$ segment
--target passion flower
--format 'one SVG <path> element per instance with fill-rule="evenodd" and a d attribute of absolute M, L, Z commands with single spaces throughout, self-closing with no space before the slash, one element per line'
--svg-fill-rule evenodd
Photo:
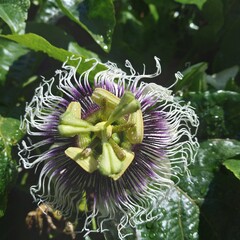
<path fill-rule="evenodd" d="M 25 168 L 35 168 L 39 175 L 38 183 L 31 187 L 30 191 L 35 201 L 41 203 L 43 202 L 60 211 L 64 216 L 69 218 L 82 216 L 79 212 L 79 206 L 85 205 L 80 210 L 85 212 L 86 218 L 83 229 L 87 231 L 104 231 L 103 222 L 121 215 L 118 226 L 120 240 L 124 237 L 121 230 L 128 225 L 134 227 L 138 224 L 158 217 L 157 210 L 168 189 L 174 184 L 172 177 L 183 171 L 187 171 L 188 165 L 194 160 L 198 144 L 195 135 L 198 125 L 198 119 L 192 108 L 175 99 L 170 90 L 156 84 L 142 82 L 143 78 L 153 78 L 159 75 L 161 71 L 159 59 L 155 58 L 157 71 L 153 74 L 137 74 L 129 62 L 125 62 L 130 71 L 129 75 L 110 62 L 103 65 L 107 69 L 94 74 L 94 80 L 90 82 L 89 75 L 94 73 L 95 68 L 99 62 L 94 59 L 92 67 L 78 76 L 77 71 L 81 66 L 81 59 L 72 58 L 71 61 L 78 61 L 77 67 L 64 63 L 61 70 L 57 70 L 55 76 L 49 80 L 44 80 L 36 90 L 31 102 L 26 105 L 26 112 L 22 122 L 22 128 L 26 129 L 28 135 L 27 140 L 22 141 L 19 152 L 20 160 Z M 94 219 L 98 220 L 96 229 L 90 229 L 90 224 Z"/>

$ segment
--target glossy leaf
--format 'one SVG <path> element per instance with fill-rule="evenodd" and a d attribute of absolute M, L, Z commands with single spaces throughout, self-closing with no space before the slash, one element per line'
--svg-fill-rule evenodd
<path fill-rule="evenodd" d="M 0 216 L 1 218 L 4 214 L 6 208 L 8 191 L 9 191 L 16 178 L 17 172 L 16 167 L 16 163 L 12 160 L 11 153 L 11 147 L 17 144 L 18 141 L 22 138 L 23 134 L 19 129 L 20 121 L 12 118 L 5 118 L 0 116 Z"/>
<path fill-rule="evenodd" d="M 98 55 L 91 51 L 90 51 L 83 47 L 79 46 L 79 45 L 72 36 L 64 31 L 59 27 L 55 25 L 51 25 L 44 23 L 38 23 L 34 22 L 32 23 L 28 23 L 26 27 L 27 32 L 36 34 L 44 38 L 52 44 L 57 47 L 63 48 L 68 50 L 70 52 L 79 56 L 83 56 L 86 58 L 94 58 L 100 60 L 98 56 Z"/>
<path fill-rule="evenodd" d="M 240 179 L 240 160 L 233 159 L 229 159 L 224 162 L 223 163 L 224 166 L 232 172 L 235 176 L 236 177 L 239 179 Z"/>
<path fill-rule="evenodd" d="M 11 29 L 12 33 L 24 33 L 25 27 L 25 22 L 27 18 L 27 13 L 30 6 L 30 1 L 28 0 L 14 1 L 16 0 L 9 0 L 7 1 L 0 1 L 0 19 L 1 17 L 3 21 L 6 22 L 10 29 Z"/>
<path fill-rule="evenodd" d="M 209 225 L 205 227 L 211 229 L 209 235 L 215 235 L 211 231 L 215 231 L 210 224 L 210 223 L 214 217 L 215 211 L 213 207 L 206 213 L 205 207 L 208 196 L 216 177 L 219 173 L 223 162 L 227 159 L 240 154 L 240 142 L 235 140 L 230 140 L 217 139 L 206 141 L 200 144 L 200 147 L 195 162 L 189 166 L 191 175 L 183 174 L 179 175 L 179 185 L 172 188 L 163 201 L 159 205 L 157 212 L 159 214 L 159 218 L 151 222 L 144 224 L 138 225 L 136 230 L 129 228 L 125 230 L 124 234 L 132 234 L 124 238 L 127 240 L 134 239 L 148 240 L 155 239 L 173 240 L 172 239 L 182 240 L 185 239 L 200 239 L 199 232 L 199 219 L 203 221 L 200 214 L 204 214 L 204 224 L 209 223 Z M 113 230 L 105 232 L 105 239 L 109 240 L 117 237 L 114 223 L 113 221 L 110 225 L 104 225 Z M 213 224 L 215 228 L 220 224 L 227 224 L 228 220 L 224 221 L 224 215 L 218 216 L 221 220 L 217 222 L 216 219 Z M 204 228 L 200 230 L 201 237 L 205 235 Z M 230 230 L 226 230 L 227 235 L 232 234 Z M 217 209 L 222 205 L 216 204 Z M 239 187 L 236 191 L 240 191 L 240 184 Z M 227 183 L 225 183 L 224 187 L 227 187 Z M 201 239 L 210 239 L 209 237 Z"/>
<path fill-rule="evenodd" d="M 215 175 L 208 192 L 205 198 L 205 200 L 201 207 L 201 213 L 199 227 L 199 239 L 209 239 L 216 240 L 221 239 L 228 240 L 239 239 L 240 235 L 239 223 L 240 213 L 240 187 L 239 180 L 229 171 L 222 167 Z"/>
<path fill-rule="evenodd" d="M 175 187 L 171 189 L 170 193 L 166 195 L 165 199 L 161 202 L 157 212 L 160 213 L 160 218 L 156 220 L 137 227 L 137 234 L 141 240 L 162 239 L 166 240 L 179 239 L 198 239 L 198 232 L 199 212 L 199 208 L 197 204 L 189 196 L 178 187 Z"/>
<path fill-rule="evenodd" d="M 60 48 L 67 49 L 69 43 L 73 41 L 74 41 L 74 39 L 71 35 L 66 33 L 63 29 L 55 25 L 44 23 L 32 22 L 28 22 L 26 28 L 26 33 L 32 33 L 40 36 L 45 39 L 49 42 L 56 47 Z"/>
<path fill-rule="evenodd" d="M 77 1 L 57 0 L 58 6 L 64 13 L 68 17 L 79 25 L 89 33 L 95 41 L 95 42 L 101 46 L 104 51 L 109 52 L 110 50 L 112 40 L 112 36 L 115 25 L 115 17 L 114 8 L 112 0 L 108 0 L 96 1 L 93 0 Z"/>
<path fill-rule="evenodd" d="M 170 192 L 167 192 L 165 197 L 162 202 L 159 203 L 159 208 L 157 209 L 158 215 L 160 212 L 159 218 L 151 222 L 144 224 L 139 225 L 135 228 L 129 228 L 123 229 L 123 235 L 125 235 L 124 239 L 129 240 L 136 239 L 143 240 L 162 239 L 166 240 L 179 239 L 198 239 L 198 228 L 199 208 L 189 196 L 177 187 L 173 187 Z M 107 221 L 103 226 L 111 231 L 105 231 L 104 234 L 106 240 L 118 239 L 118 234 L 116 228 L 116 223 Z"/>
<path fill-rule="evenodd" d="M 197 5 L 197 7 L 201 10 L 203 6 L 207 0 L 174 0 L 177 2 L 184 4 L 192 4 Z"/>
<path fill-rule="evenodd" d="M 201 207 L 217 172 L 218 172 L 224 160 L 235 156 L 236 155 L 240 154 L 240 142 L 233 140 L 211 140 L 201 143 L 199 151 L 197 155 L 195 163 L 189 166 L 191 174 L 190 177 L 186 174 L 179 175 L 179 185 L 171 190 L 169 194 L 166 194 L 166 199 L 161 202 L 159 206 L 158 213 L 160 213 L 160 219 L 138 226 L 136 234 L 141 240 L 160 239 L 168 240 L 177 239 L 198 239 L 198 232 L 200 212 Z"/>
<path fill-rule="evenodd" d="M 6 76 L 10 68 L 14 62 L 16 60 L 21 56 L 27 53 L 28 51 L 28 50 L 21 46 L 11 41 L 5 40 L 7 39 L 0 38 L 0 85 L 1 85 L 5 82 Z"/>
<path fill-rule="evenodd" d="M 99 59 L 98 55 L 93 52 L 90 51 L 78 45 L 78 43 L 74 42 L 70 42 L 68 48 L 69 51 L 75 54 L 85 56 L 83 57 L 90 58 L 94 58 L 99 60 Z"/>
<path fill-rule="evenodd" d="M 191 174 L 190 178 L 187 178 L 186 175 L 182 176 L 180 182 L 179 187 L 185 192 L 187 192 L 190 197 L 200 206 L 203 202 L 206 195 L 209 189 L 211 181 L 212 181 L 216 173 L 219 169 L 224 161 L 229 158 L 231 158 L 239 154 L 240 154 L 240 142 L 235 140 L 214 139 L 216 140 L 209 140 L 202 143 L 201 144 L 194 164 L 190 165 L 189 168 Z"/>
<path fill-rule="evenodd" d="M 220 90 L 220 89 L 224 90 L 225 89 L 227 84 L 230 80 L 235 78 L 239 71 L 239 67 L 237 66 L 233 66 L 233 67 L 226 69 L 218 73 L 214 74 L 210 76 L 207 76 L 207 82 L 212 85 L 215 89 Z"/>
<path fill-rule="evenodd" d="M 199 115 L 200 125 L 198 133 L 198 137 L 201 139 L 214 138 L 233 138 L 240 139 L 240 127 L 239 123 L 240 115 L 239 109 L 240 99 L 240 94 L 236 92 L 226 91 L 215 91 L 217 92 L 189 93 L 185 98 L 185 100 L 190 101 L 193 107 L 195 107 L 198 117 Z"/>
<path fill-rule="evenodd" d="M 201 91 L 206 90 L 206 84 L 205 77 L 206 73 L 205 72 L 208 66 L 208 64 L 204 62 L 202 62 L 194 65 L 188 68 L 183 72 L 183 76 L 184 76 L 182 80 L 179 80 L 175 86 L 175 90 L 178 91 L 178 90 L 183 91 L 187 91 L 185 90 L 192 91 Z"/>
<path fill-rule="evenodd" d="M 73 55 L 76 59 L 77 57 L 82 58 L 81 68 L 78 68 L 78 72 L 81 73 L 86 70 L 90 68 L 95 61 L 96 60 L 89 60 L 85 61 L 85 57 L 77 55 L 67 51 L 67 50 L 60 48 L 58 48 L 49 43 L 47 40 L 42 37 L 35 34 L 29 33 L 28 34 L 20 35 L 0 35 L 2 37 L 15 41 L 23 46 L 24 46 L 35 51 L 40 51 L 46 53 L 48 56 L 53 58 L 62 62 L 65 62 L 69 57 L 69 59 L 68 63 L 74 65 L 72 66 L 76 66 L 77 62 L 70 59 Z M 95 69 L 94 71 L 97 72 L 106 69 L 103 65 L 99 64 L 98 64 Z M 91 74 L 90 77 L 91 79 Z"/>
<path fill-rule="evenodd" d="M 40 7 L 37 13 L 36 18 L 36 22 L 43 23 L 49 23 L 53 24 L 63 16 L 63 14 L 61 10 L 58 6 L 55 0 L 50 0 L 44 1 L 40 0 L 38 4 L 40 5 Z"/>

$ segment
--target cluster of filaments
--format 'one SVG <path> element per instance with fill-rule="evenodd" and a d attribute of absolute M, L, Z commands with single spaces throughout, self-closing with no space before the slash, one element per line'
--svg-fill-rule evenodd
<path fill-rule="evenodd" d="M 126 91 L 123 95 L 121 99 L 105 89 L 99 88 L 95 88 L 91 97 L 92 101 L 98 105 L 97 110 L 86 118 L 84 120 L 81 116 L 81 103 L 74 101 L 69 104 L 66 110 L 60 117 L 58 128 L 60 135 L 64 137 L 72 137 L 77 136 L 77 146 L 67 148 L 64 153 L 71 159 L 75 161 L 78 165 L 88 173 L 92 173 L 97 170 L 103 175 L 110 177 L 114 180 L 118 180 L 124 173 L 134 159 L 134 154 L 131 150 L 133 144 L 138 144 L 142 142 L 144 133 L 143 118 L 140 104 L 131 92 Z"/>

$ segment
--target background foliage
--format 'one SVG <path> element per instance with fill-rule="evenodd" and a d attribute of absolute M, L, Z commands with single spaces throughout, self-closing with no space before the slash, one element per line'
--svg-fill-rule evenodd
<path fill-rule="evenodd" d="M 155 79 L 156 83 L 166 86 L 172 85 L 176 71 L 182 71 L 185 77 L 174 86 L 175 96 L 190 102 L 195 108 L 200 120 L 199 134 L 200 148 L 195 163 L 189 167 L 192 175 L 189 180 L 185 174 L 179 176 L 180 184 L 173 189 L 168 199 L 162 203 L 158 210 L 161 214 L 160 220 L 140 225 L 135 229 L 130 228 L 126 230 L 134 235 L 128 239 L 162 239 L 166 240 L 191 239 L 233 240 L 240 239 L 239 221 L 240 217 L 240 123 L 240 90 L 239 85 L 240 47 L 240 2 L 236 0 L 168 0 L 71 0 L 31 0 L 0 0 L 0 204 L 0 225 L 1 239 L 43 239 L 72 239 L 72 235 L 67 235 L 58 224 L 58 230 L 51 231 L 44 225 L 41 232 L 39 226 L 29 231 L 24 221 L 28 213 L 36 208 L 29 193 L 29 186 L 35 182 L 36 176 L 32 172 L 17 171 L 17 143 L 24 135 L 19 129 L 20 117 L 24 112 L 25 103 L 31 99 L 35 88 L 40 82 L 40 76 L 51 77 L 66 59 L 73 54 L 87 58 L 96 58 L 104 62 L 108 60 L 115 62 L 123 68 L 126 59 L 130 60 L 137 71 L 142 72 L 144 62 L 148 73 L 155 70 L 154 55 L 161 58 L 163 72 L 160 78 Z M 113 221 L 107 226 L 112 230 L 103 234 L 90 235 L 87 239 L 117 239 L 115 226 Z M 85 63 L 79 73 L 87 69 L 90 63 Z M 103 69 L 103 65 L 99 65 L 96 71 Z M 82 235 L 77 235 L 77 239 L 83 239 Z"/>

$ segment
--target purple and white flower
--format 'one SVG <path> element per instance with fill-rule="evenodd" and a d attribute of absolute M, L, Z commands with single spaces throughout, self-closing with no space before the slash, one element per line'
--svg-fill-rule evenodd
<path fill-rule="evenodd" d="M 195 158 L 198 143 L 195 136 L 199 122 L 194 110 L 176 99 L 168 89 L 153 83 L 144 83 L 142 79 L 157 77 L 161 73 L 160 60 L 156 58 L 156 73 L 148 75 L 144 73 L 137 74 L 131 65 L 127 60 L 126 66 L 130 71 L 129 75 L 110 62 L 104 64 L 106 69 L 94 74 L 94 81 L 89 82 L 89 75 L 94 73 L 95 68 L 99 62 L 94 60 L 91 68 L 79 75 L 77 71 L 81 66 L 82 59 L 72 59 L 78 63 L 76 67 L 64 63 L 61 70 L 57 70 L 55 76 L 49 80 L 44 80 L 36 90 L 32 100 L 26 106 L 26 112 L 22 122 L 22 128 L 26 129 L 28 136 L 21 144 L 19 154 L 21 163 L 26 169 L 35 168 L 39 175 L 39 180 L 30 190 L 35 201 L 39 203 L 43 202 L 60 211 L 65 216 L 70 218 L 81 216 L 82 210 L 86 216 L 86 220 L 82 230 L 88 231 L 104 231 L 104 221 L 112 219 L 117 215 L 121 216 L 118 225 L 119 237 L 123 240 L 122 229 L 128 225 L 132 227 L 158 217 L 156 211 L 169 188 L 175 184 L 171 178 L 184 171 L 188 171 L 188 166 Z M 93 219 L 97 219 L 97 229 L 89 229 Z M 81 209 L 79 216 L 79 206 L 85 206 Z"/>

